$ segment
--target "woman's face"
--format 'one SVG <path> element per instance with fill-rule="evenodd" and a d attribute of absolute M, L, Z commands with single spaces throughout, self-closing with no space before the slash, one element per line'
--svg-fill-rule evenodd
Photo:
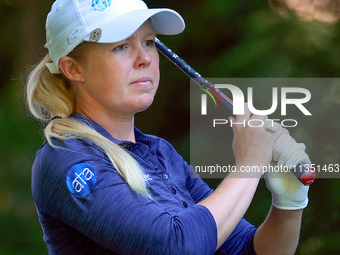
<path fill-rule="evenodd" d="M 135 113 L 145 110 L 151 105 L 158 87 L 160 77 L 159 70 L 159 58 L 157 50 L 155 46 L 155 34 L 148 20 L 129 38 L 120 42 L 107 44 L 97 43 L 90 49 L 86 58 L 80 65 L 80 69 L 82 73 L 82 82 L 77 84 L 77 110 L 87 115 L 104 113 L 110 117 L 125 118 L 129 118 L 133 117 Z"/>

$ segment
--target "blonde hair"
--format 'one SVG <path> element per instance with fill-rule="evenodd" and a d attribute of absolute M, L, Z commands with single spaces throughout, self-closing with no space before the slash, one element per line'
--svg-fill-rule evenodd
<path fill-rule="evenodd" d="M 89 140 L 93 142 L 105 152 L 112 164 L 133 190 L 145 197 L 152 198 L 145 182 L 143 171 L 139 165 L 131 155 L 115 143 L 106 138 L 89 126 L 74 119 L 69 117 L 75 110 L 76 101 L 74 88 L 68 79 L 61 74 L 57 75 L 50 73 L 45 64 L 53 62 L 48 53 L 45 58 L 37 65 L 29 75 L 26 87 L 26 100 L 30 111 L 34 117 L 46 124 L 44 131 L 44 135 L 48 143 L 53 147 L 58 147 L 52 143 L 52 137 L 60 140 L 77 139 Z M 74 58 L 80 60 L 84 57 L 89 43 L 83 43 L 68 55 Z M 63 118 L 52 118 L 58 116 Z"/>

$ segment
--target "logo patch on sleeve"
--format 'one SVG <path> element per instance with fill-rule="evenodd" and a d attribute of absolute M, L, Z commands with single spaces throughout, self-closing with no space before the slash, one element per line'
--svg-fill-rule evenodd
<path fill-rule="evenodd" d="M 67 175 L 66 180 L 67 186 L 71 193 L 76 196 L 83 197 L 90 193 L 93 186 L 96 181 L 97 177 L 96 173 L 92 165 L 87 163 L 80 163 L 73 166 L 72 166 Z"/>

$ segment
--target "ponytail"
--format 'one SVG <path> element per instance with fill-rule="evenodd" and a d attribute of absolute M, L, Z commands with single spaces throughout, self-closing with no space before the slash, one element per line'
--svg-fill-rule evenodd
<path fill-rule="evenodd" d="M 71 113 L 75 111 L 75 103 L 74 92 L 68 80 L 61 75 L 52 75 L 46 66 L 47 63 L 53 62 L 48 54 L 35 68 L 30 74 L 28 78 L 27 89 L 27 103 L 30 110 L 34 117 L 44 122 L 49 121 L 54 116 L 68 117 Z"/>
<path fill-rule="evenodd" d="M 52 142 L 52 137 L 60 140 L 77 139 L 89 140 L 93 142 L 104 151 L 114 167 L 125 180 L 133 190 L 145 197 L 151 198 L 150 192 L 147 188 L 144 178 L 142 170 L 134 158 L 127 152 L 119 146 L 105 137 L 87 125 L 69 117 L 71 113 L 75 112 L 75 92 L 71 83 L 61 74 L 51 74 L 45 64 L 53 62 L 48 54 L 35 68 L 29 75 L 26 90 L 26 99 L 28 107 L 33 116 L 44 123 L 48 123 L 44 130 L 44 136 L 51 147 L 56 147 Z M 58 116 L 63 118 L 52 118 Z"/>

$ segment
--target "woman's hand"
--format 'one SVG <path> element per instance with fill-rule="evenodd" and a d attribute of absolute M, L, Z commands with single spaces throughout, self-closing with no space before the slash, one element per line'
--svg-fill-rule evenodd
<path fill-rule="evenodd" d="M 268 116 L 251 115 L 247 104 L 245 104 L 245 115 L 237 115 L 236 118 L 232 117 L 229 118 L 229 122 L 232 123 L 233 133 L 234 131 L 233 150 L 236 162 L 236 166 L 249 165 L 253 165 L 260 166 L 267 165 L 271 162 L 272 158 L 272 152 L 274 143 L 278 137 L 284 134 L 288 134 L 287 130 L 281 127 L 277 132 L 273 133 L 266 130 L 267 125 L 272 125 L 272 121 L 268 121 Z"/>

